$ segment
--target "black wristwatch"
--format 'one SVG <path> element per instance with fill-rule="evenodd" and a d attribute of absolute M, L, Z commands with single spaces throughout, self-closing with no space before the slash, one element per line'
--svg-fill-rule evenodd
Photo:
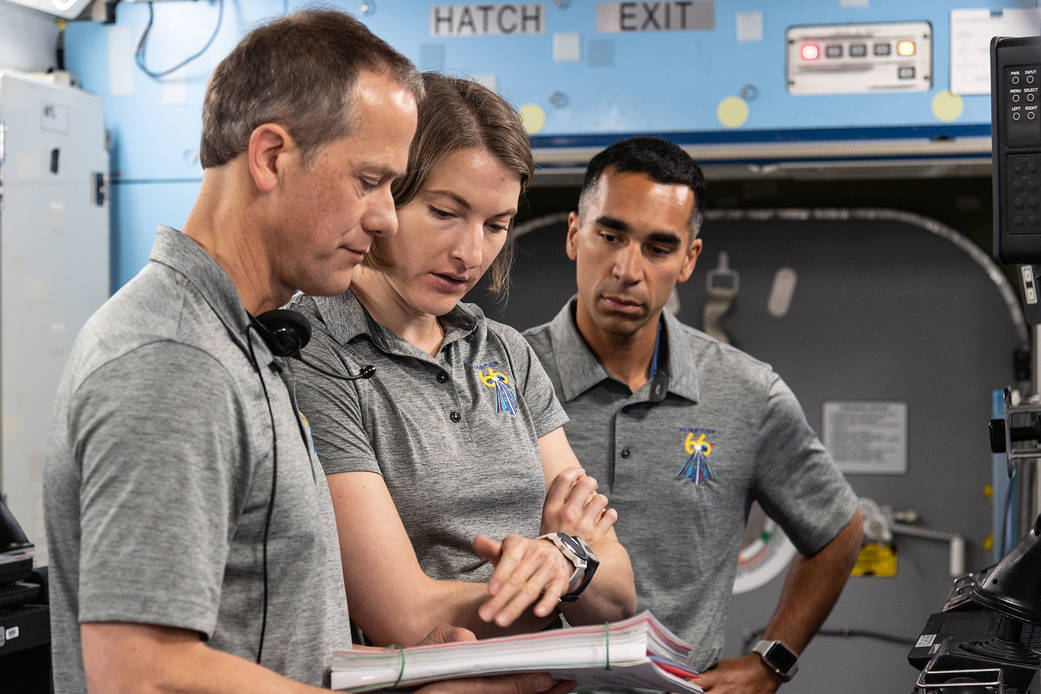
<path fill-rule="evenodd" d="M 551 541 L 574 566 L 574 571 L 569 581 L 568 592 L 561 597 L 562 602 L 575 602 L 592 579 L 599 565 L 599 560 L 591 549 L 581 538 L 560 532 L 555 532 L 543 535 L 535 539 L 545 539 Z"/>
<path fill-rule="evenodd" d="M 798 655 L 785 646 L 780 640 L 759 640 L 752 649 L 752 652 L 758 653 L 764 663 L 784 681 L 790 681 L 798 671 Z"/>

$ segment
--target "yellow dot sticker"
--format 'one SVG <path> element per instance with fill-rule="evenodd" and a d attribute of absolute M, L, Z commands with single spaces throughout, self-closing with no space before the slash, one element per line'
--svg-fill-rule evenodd
<path fill-rule="evenodd" d="M 737 128 L 743 125 L 746 121 L 749 114 L 749 110 L 746 102 L 738 97 L 732 96 L 724 99 L 720 102 L 717 108 L 717 118 L 721 124 L 728 128 Z"/>
<path fill-rule="evenodd" d="M 546 121 L 546 115 L 544 110 L 536 104 L 525 104 L 518 109 L 518 113 L 523 126 L 528 135 L 534 135 L 540 132 L 544 128 Z"/>
<path fill-rule="evenodd" d="M 936 94 L 932 101 L 932 111 L 935 117 L 940 121 L 949 122 L 956 120 L 961 116 L 964 108 L 964 103 L 962 97 L 945 90 Z"/>

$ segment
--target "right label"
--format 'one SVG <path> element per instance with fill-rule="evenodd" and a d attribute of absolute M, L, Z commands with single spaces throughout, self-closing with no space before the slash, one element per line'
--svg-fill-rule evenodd
<path fill-rule="evenodd" d="M 842 472 L 864 474 L 905 474 L 907 470 L 907 424 L 908 408 L 906 402 L 875 401 L 830 401 L 824 403 L 822 422 L 823 442 Z"/>

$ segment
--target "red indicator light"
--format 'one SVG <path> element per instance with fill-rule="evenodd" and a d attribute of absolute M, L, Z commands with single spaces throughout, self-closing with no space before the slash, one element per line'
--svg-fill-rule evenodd
<path fill-rule="evenodd" d="M 817 60 L 820 55 L 820 47 L 816 44 L 808 43 L 802 45 L 800 52 L 802 59 L 808 61 Z"/>

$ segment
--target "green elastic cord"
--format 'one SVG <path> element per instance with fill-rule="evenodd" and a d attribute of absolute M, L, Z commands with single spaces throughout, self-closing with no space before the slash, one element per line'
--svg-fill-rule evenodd
<path fill-rule="evenodd" d="M 398 649 L 400 656 L 400 669 L 397 678 L 391 687 L 392 689 L 397 688 L 401 681 L 403 676 L 405 665 L 405 654 L 403 645 L 393 644 L 388 648 L 393 648 Z"/>
<path fill-rule="evenodd" d="M 609 638 L 610 626 L 609 622 L 605 622 L 605 669 L 610 671 L 611 667 L 610 663 L 609 642 Z"/>

